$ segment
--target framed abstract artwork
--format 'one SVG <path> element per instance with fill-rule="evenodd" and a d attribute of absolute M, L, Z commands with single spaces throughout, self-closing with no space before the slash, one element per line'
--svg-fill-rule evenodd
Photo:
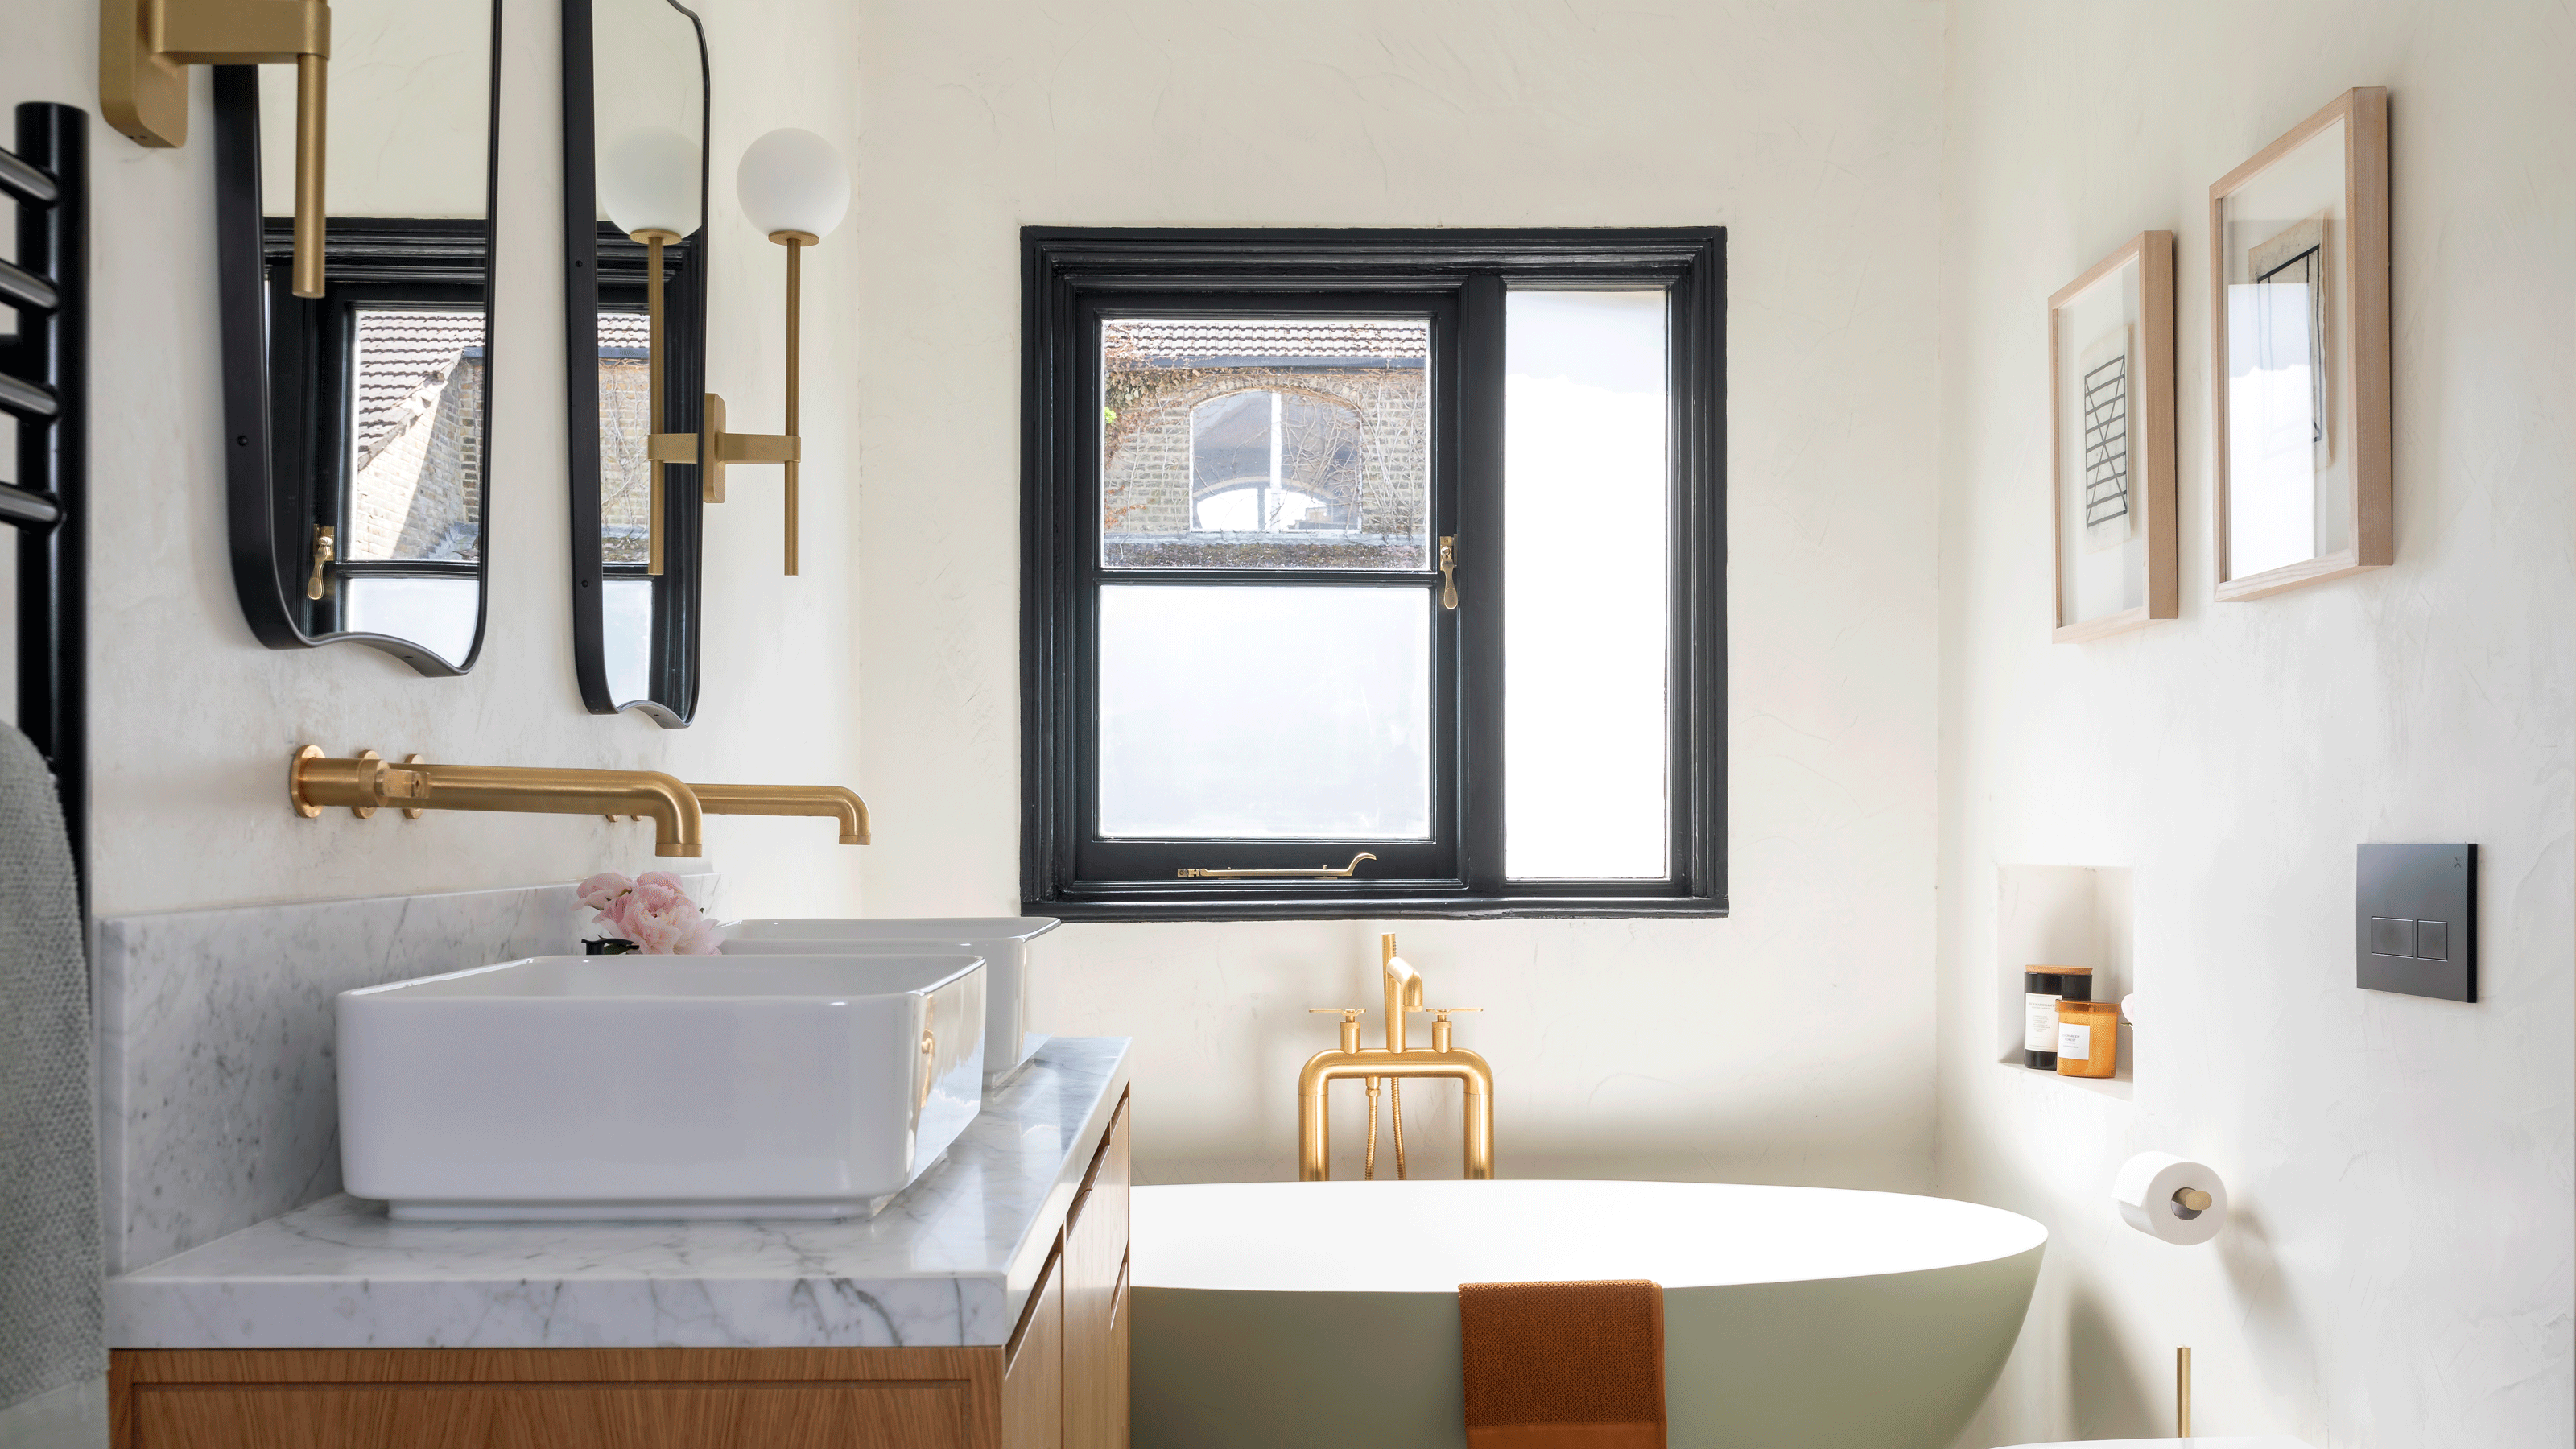
<path fill-rule="evenodd" d="M 2387 91 L 2377 86 L 2350 90 L 2211 186 L 2210 206 L 2216 597 L 2246 600 L 2391 564 L 2394 558 L 2391 417 L 2391 312 Z"/>
<path fill-rule="evenodd" d="M 2178 616 L 2173 232 L 2148 230 L 2096 264 L 2049 298 L 2055 552 L 2055 642 L 2084 642 Z"/>

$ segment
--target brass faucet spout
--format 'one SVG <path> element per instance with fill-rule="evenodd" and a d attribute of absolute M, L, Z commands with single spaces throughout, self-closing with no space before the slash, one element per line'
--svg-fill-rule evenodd
<path fill-rule="evenodd" d="M 1327 1096 L 1331 1082 L 1353 1078 L 1445 1078 L 1460 1081 L 1463 1091 L 1463 1177 L 1490 1180 L 1494 1175 L 1493 1074 L 1488 1062 L 1472 1050 L 1454 1047 L 1444 1053 L 1421 1051 L 1399 1054 L 1376 1048 L 1318 1052 L 1300 1071 L 1300 1179 L 1307 1181 L 1326 1181 L 1329 1175 L 1329 1123 Z"/>
<path fill-rule="evenodd" d="M 1382 952 L 1382 978 L 1386 1016 L 1386 1047 L 1391 1052 L 1401 1053 L 1406 1050 L 1405 1018 L 1408 1010 L 1421 1010 L 1425 999 L 1423 984 L 1418 971 L 1396 954 L 1396 938 L 1392 933 L 1381 936 Z"/>
<path fill-rule="evenodd" d="M 819 817 L 835 819 L 839 824 L 839 844 L 867 845 L 871 836 L 869 814 L 864 800 L 851 789 L 835 786 L 759 785 L 747 784 L 690 784 L 702 809 L 711 814 Z"/>
<path fill-rule="evenodd" d="M 364 814 L 386 805 L 419 810 L 582 815 L 632 815 L 652 818 L 656 829 L 656 856 L 693 858 L 702 854 L 704 812 L 689 785 L 661 772 L 417 763 L 391 764 L 366 755 L 351 759 L 324 758 L 318 746 L 307 746 L 294 758 L 289 790 L 299 812 L 310 818 L 328 806 L 345 806 Z"/>

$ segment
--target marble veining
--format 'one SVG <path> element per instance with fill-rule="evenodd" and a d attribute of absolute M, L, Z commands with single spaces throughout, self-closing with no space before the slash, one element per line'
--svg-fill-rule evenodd
<path fill-rule="evenodd" d="M 102 919 L 94 953 L 100 1039 L 100 1143 L 108 1267 L 111 1274 L 175 1255 L 340 1190 L 333 1001 L 339 991 L 538 954 L 575 950 L 590 921 L 568 884 L 510 889 L 268 905 Z M 717 910 L 720 876 L 685 876 L 692 897 Z"/>
<path fill-rule="evenodd" d="M 336 1195 L 109 1282 L 108 1341 L 129 1348 L 944 1346 L 1005 1343 L 1089 1160 L 1082 1149 L 1099 1137 L 1128 1081 L 1129 1053 L 1125 1038 L 1054 1038 L 986 1106 L 945 1157 L 873 1219 L 834 1222 L 724 1221 L 651 1223 L 430 1224 L 390 1221 L 380 1204 Z"/>

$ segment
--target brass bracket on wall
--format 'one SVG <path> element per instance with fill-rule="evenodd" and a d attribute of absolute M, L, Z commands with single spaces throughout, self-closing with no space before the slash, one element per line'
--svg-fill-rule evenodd
<path fill-rule="evenodd" d="M 650 461 L 692 464 L 701 467 L 701 497 L 706 503 L 723 503 L 727 497 L 727 469 L 729 465 L 795 464 L 801 461 L 801 439 L 793 433 L 778 435 L 732 433 L 725 430 L 726 410 L 722 396 L 708 392 L 703 398 L 703 433 L 656 433 L 650 437 L 647 456 Z M 787 573 L 795 574 L 793 551 L 795 517 L 791 507 L 787 522 L 790 552 Z M 702 455 L 701 438 L 709 442 Z"/>
<path fill-rule="evenodd" d="M 100 110 L 110 125 L 140 145 L 165 149 L 185 145 L 188 127 L 188 66 L 291 64 L 297 66 L 294 294 L 318 298 L 324 291 L 323 241 L 325 176 L 324 142 L 331 21 L 327 0 L 100 0 Z"/>

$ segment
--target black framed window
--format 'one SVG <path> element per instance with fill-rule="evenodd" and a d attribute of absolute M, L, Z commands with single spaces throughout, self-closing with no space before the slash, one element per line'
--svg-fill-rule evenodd
<path fill-rule="evenodd" d="M 1314 916 L 1724 913 L 1722 230 L 1563 231 L 1198 231 L 1029 228 L 1024 233 L 1024 893 L 1029 911 L 1091 920 Z"/>

